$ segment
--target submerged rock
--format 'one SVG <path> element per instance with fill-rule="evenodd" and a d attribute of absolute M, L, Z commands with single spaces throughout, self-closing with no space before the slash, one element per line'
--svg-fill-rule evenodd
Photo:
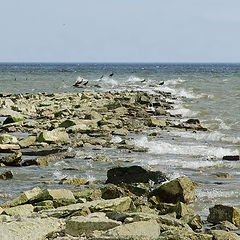
<path fill-rule="evenodd" d="M 6 165 L 7 166 L 20 166 L 20 162 L 22 161 L 22 153 L 19 151 L 16 152 L 11 154 L 0 159 L 0 162 Z"/>
<path fill-rule="evenodd" d="M 153 181 L 155 183 L 161 183 L 167 180 L 167 179 L 166 175 L 162 172 L 158 171 L 149 171 L 139 166 L 132 166 L 130 167 L 119 167 L 110 169 L 107 173 L 107 178 L 108 176 L 106 183 L 120 184 L 123 183 L 149 183 L 149 181 Z"/>
<path fill-rule="evenodd" d="M 6 180 L 14 178 L 13 177 L 13 172 L 11 171 L 5 171 L 5 172 L 0 174 L 0 179 Z"/>

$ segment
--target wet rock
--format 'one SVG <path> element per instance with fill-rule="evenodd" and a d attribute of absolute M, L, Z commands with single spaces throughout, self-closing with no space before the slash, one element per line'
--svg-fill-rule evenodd
<path fill-rule="evenodd" d="M 97 230 L 100 231 L 104 231 L 118 226 L 121 225 L 121 222 L 115 221 L 110 219 L 106 217 L 105 213 L 92 213 L 94 214 L 90 214 L 85 217 L 81 216 L 72 217 L 66 221 L 66 233 L 71 235 L 74 236 L 80 236 L 83 234 L 88 234 L 92 232 Z"/>
<path fill-rule="evenodd" d="M 67 128 L 71 127 L 75 125 L 77 125 L 77 121 L 73 121 L 73 120 L 68 119 L 64 121 L 59 125 L 60 129 L 62 127 L 63 128 Z"/>
<path fill-rule="evenodd" d="M 22 153 L 19 151 L 16 152 L 11 154 L 7 156 L 1 158 L 0 161 L 2 163 L 7 166 L 20 166 L 20 162 L 22 161 Z"/>
<path fill-rule="evenodd" d="M 54 208 L 54 204 L 52 200 L 46 200 L 44 201 L 38 202 L 34 204 L 34 212 L 37 212 L 43 210 Z"/>
<path fill-rule="evenodd" d="M 222 221 L 228 221 L 232 223 L 237 226 L 240 226 L 240 208 L 236 207 L 227 206 L 223 205 L 215 205 L 215 206 L 209 209 L 210 213 L 207 219 L 210 222 L 216 224 L 221 222 Z"/>
<path fill-rule="evenodd" d="M 212 230 L 211 233 L 213 236 L 214 240 L 239 240 L 239 236 L 235 233 L 225 231 L 221 230 Z"/>
<path fill-rule="evenodd" d="M 8 134 L 4 134 L 0 135 L 0 144 L 14 144 L 18 143 L 18 141 L 16 137 Z"/>
<path fill-rule="evenodd" d="M 31 190 L 25 191 L 18 197 L 14 199 L 0 204 L 0 206 L 5 208 L 6 207 L 12 207 L 23 204 L 30 202 L 32 200 L 42 192 L 42 190 L 38 187 L 32 189 Z"/>
<path fill-rule="evenodd" d="M 25 148 L 30 146 L 35 143 L 36 139 L 36 136 L 30 136 L 28 137 L 27 137 L 23 139 L 20 141 L 19 142 L 20 147 L 21 145 L 21 148 Z"/>
<path fill-rule="evenodd" d="M 67 143 L 71 140 L 70 139 L 67 133 L 67 132 L 60 128 L 49 131 L 44 131 L 39 134 L 37 138 L 37 141 L 41 142 L 54 143 Z"/>
<path fill-rule="evenodd" d="M 160 119 L 152 118 L 151 118 L 147 120 L 146 125 L 150 127 L 166 127 L 167 125 L 165 121 Z"/>
<path fill-rule="evenodd" d="M 91 159 L 94 161 L 97 162 L 111 162 L 113 161 L 109 158 L 105 156 L 97 156 Z"/>
<path fill-rule="evenodd" d="M 33 213 L 34 207 L 30 204 L 23 204 L 25 205 L 21 205 L 5 209 L 3 213 L 7 215 L 14 216 L 31 216 Z"/>
<path fill-rule="evenodd" d="M 59 183 L 59 184 L 63 184 L 78 185 L 84 185 L 89 184 L 89 181 L 83 178 L 72 178 L 68 179 L 62 179 Z"/>
<path fill-rule="evenodd" d="M 237 161 L 240 160 L 239 155 L 229 155 L 227 156 L 223 156 L 223 160 L 233 161 Z"/>
<path fill-rule="evenodd" d="M 153 181 L 155 183 L 159 183 L 163 182 L 167 180 L 167 178 L 165 174 L 159 171 L 150 171 L 146 170 L 139 166 L 133 166 L 129 167 L 119 167 L 110 169 L 107 173 L 107 178 L 108 176 L 106 183 L 120 184 L 123 183 L 149 183 L 149 181 Z"/>
<path fill-rule="evenodd" d="M 53 233 L 61 231 L 63 228 L 63 221 L 58 219 L 48 218 L 43 219 L 39 218 L 25 218 L 19 221 L 3 222 L 0 223 L 0 239 L 3 240 L 35 240 L 46 239 L 47 237 L 52 235 Z"/>
<path fill-rule="evenodd" d="M 7 180 L 14 178 L 13 177 L 13 172 L 11 171 L 5 171 L 5 172 L 0 174 L 0 179 Z"/>
<path fill-rule="evenodd" d="M 191 124 L 200 124 L 200 123 L 199 119 L 188 119 L 186 122 L 186 123 Z"/>
<path fill-rule="evenodd" d="M 228 173 L 220 172 L 212 174 L 220 178 L 232 179 L 233 177 L 234 176 Z"/>
<path fill-rule="evenodd" d="M 160 186 L 151 192 L 150 192 L 149 196 L 155 196 L 156 198 L 159 202 L 174 203 L 181 202 L 186 203 L 190 203 L 195 201 L 196 199 L 195 186 L 191 179 L 187 177 L 180 177 L 178 178 L 173 180 Z"/>
<path fill-rule="evenodd" d="M 22 115 L 18 114 L 16 115 L 12 115 L 7 117 L 3 123 L 4 125 L 7 124 L 19 122 L 21 122 L 25 121 L 25 119 Z"/>

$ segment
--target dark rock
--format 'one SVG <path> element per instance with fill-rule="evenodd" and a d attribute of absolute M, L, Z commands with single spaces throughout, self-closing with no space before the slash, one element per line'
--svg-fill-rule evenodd
<path fill-rule="evenodd" d="M 223 156 L 223 160 L 233 161 L 237 161 L 240 160 L 239 155 L 231 155 L 233 156 L 230 155 L 228 156 Z"/>
<path fill-rule="evenodd" d="M 6 180 L 11 179 L 13 178 L 13 174 L 12 171 L 7 171 L 1 174 L 0 175 L 0 179 Z"/>
<path fill-rule="evenodd" d="M 20 151 L 16 151 L 18 152 L 15 152 L 11 154 L 0 159 L 0 162 L 6 165 L 7 166 L 20 166 L 20 163 L 22 159 L 22 153 Z"/>
<path fill-rule="evenodd" d="M 199 119 L 188 119 L 186 122 L 186 123 L 191 124 L 200 124 L 200 123 Z"/>
<path fill-rule="evenodd" d="M 133 166 L 129 167 L 118 167 L 110 169 L 107 173 L 108 178 L 106 182 L 107 183 L 119 184 L 124 183 L 149 183 L 149 181 L 153 181 L 155 183 L 161 183 L 167 180 L 167 179 L 166 175 L 162 172 L 158 171 L 150 171 L 146 170 L 139 166 Z"/>

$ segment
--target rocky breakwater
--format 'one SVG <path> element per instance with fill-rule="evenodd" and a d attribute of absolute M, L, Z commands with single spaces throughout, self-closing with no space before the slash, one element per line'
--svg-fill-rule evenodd
<path fill-rule="evenodd" d="M 189 204 L 196 201 L 195 183 L 187 177 L 181 177 L 169 182 L 167 176 L 160 171 L 153 172 L 138 166 L 124 167 L 107 170 L 103 174 L 107 176 L 106 182 L 99 181 L 92 182 L 88 179 L 72 177 L 63 179 L 50 188 L 42 188 L 36 187 L 23 193 L 14 199 L 0 203 L 0 239 L 93 239 L 210 239 L 237 239 L 236 230 L 240 224 L 236 213 L 239 209 L 217 205 L 210 213 L 208 221 L 212 224 L 212 228 L 203 228 L 201 217 L 196 214 Z M 181 121 L 181 116 L 173 116 L 166 111 L 172 108 L 171 95 L 161 92 L 155 95 L 142 92 L 112 92 L 102 93 L 92 92 L 56 94 L 34 94 L 6 95 L 0 99 L 0 163 L 3 169 L 9 168 L 10 170 L 1 173 L 1 181 L 14 181 L 15 176 L 11 169 L 21 168 L 31 169 L 28 167 L 34 165 L 46 170 L 52 163 L 62 160 L 74 158 L 79 150 L 89 154 L 93 151 L 107 148 L 118 149 L 127 153 L 136 152 L 147 152 L 148 148 L 136 147 L 130 140 L 131 134 L 138 134 L 145 130 L 179 128 L 196 131 L 206 131 L 197 119 L 190 119 L 185 122 Z M 107 156 L 97 156 L 91 158 L 93 162 L 109 163 L 113 161 Z M 111 141 L 114 136 L 121 136 L 122 141 L 118 142 Z M 68 189 L 59 189 L 60 184 L 67 184 Z M 82 186 L 81 190 L 75 186 Z M 225 210 L 227 214 L 220 214 Z"/>

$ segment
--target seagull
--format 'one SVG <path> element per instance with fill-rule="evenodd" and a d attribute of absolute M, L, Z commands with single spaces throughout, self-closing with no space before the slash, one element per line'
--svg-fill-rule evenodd
<path fill-rule="evenodd" d="M 85 80 L 87 81 L 82 84 L 82 85 L 86 86 L 88 84 L 88 80 Z"/>
<path fill-rule="evenodd" d="M 113 73 L 112 73 L 108 76 L 111 77 L 115 74 Z"/>
<path fill-rule="evenodd" d="M 72 86 L 77 87 L 83 82 L 83 79 L 79 80 L 77 80 L 74 84 L 74 85 Z"/>
<path fill-rule="evenodd" d="M 146 79 L 144 79 L 140 82 L 142 83 L 146 81 Z"/>
<path fill-rule="evenodd" d="M 103 74 L 100 78 L 101 81 L 104 76 Z"/>
<path fill-rule="evenodd" d="M 163 81 L 158 84 L 160 85 L 164 85 L 164 81 Z"/>

